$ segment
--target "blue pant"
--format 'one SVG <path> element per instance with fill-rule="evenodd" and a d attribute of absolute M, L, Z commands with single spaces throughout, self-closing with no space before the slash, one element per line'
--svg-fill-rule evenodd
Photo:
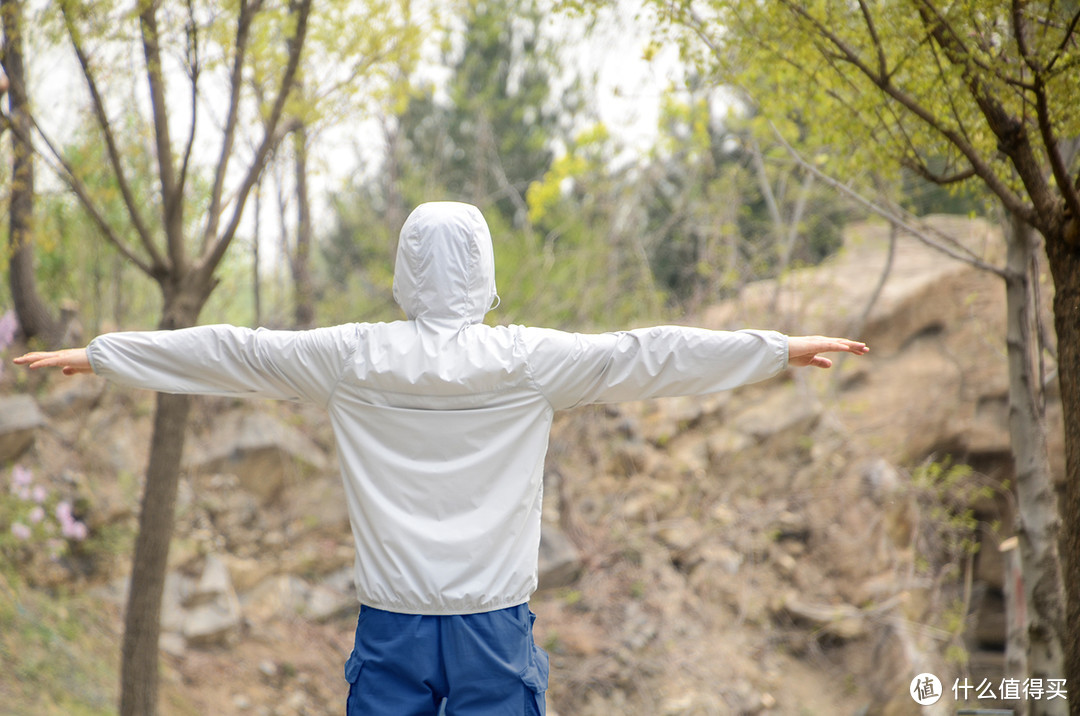
<path fill-rule="evenodd" d="M 479 614 L 436 616 L 401 614 L 362 606 L 358 620 L 354 649 L 345 665 L 345 675 L 350 684 L 346 716 L 437 716 L 445 700 L 445 716 L 544 716 L 548 673 L 548 655 L 535 645 L 532 635 L 533 613 L 524 605 Z"/>

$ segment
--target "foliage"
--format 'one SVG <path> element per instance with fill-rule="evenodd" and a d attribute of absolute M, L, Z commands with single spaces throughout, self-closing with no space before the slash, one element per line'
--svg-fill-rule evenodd
<path fill-rule="evenodd" d="M 849 4 L 796 0 L 762 3 L 754 0 L 710 1 L 692 4 L 654 3 L 668 27 L 678 28 L 683 53 L 711 78 L 739 88 L 787 138 L 826 156 L 829 172 L 850 179 L 869 167 L 895 181 L 904 169 L 943 186 L 962 189 L 975 179 L 1015 210 L 1023 209 L 1026 195 L 1040 193 L 1048 178 L 1035 180 L 1035 167 L 1023 166 L 1027 160 L 1042 164 L 1061 151 L 1058 139 L 1080 136 L 1080 86 L 1076 82 L 1075 3 L 1026 3 L 1015 13 L 994 0 L 942 4 L 924 0 Z M 1032 147 L 1011 146 L 1003 139 L 1011 130 L 1015 140 Z M 1034 156 L 1043 141 L 1050 150 L 1041 157 Z"/>
<path fill-rule="evenodd" d="M 28 587 L 12 574 L 0 574 L 0 659 L 5 665 L 5 674 L 0 680 L 0 695 L 3 699 L 5 713 L 31 713 L 46 716 L 104 716 L 115 714 L 114 695 L 117 672 L 108 608 L 99 598 L 89 595 L 51 594 Z"/>
<path fill-rule="evenodd" d="M 445 56 L 450 72 L 444 87 L 418 80 L 404 110 L 385 125 L 388 151 L 378 172 L 358 179 L 334 198 L 334 223 L 323 244 L 323 262 L 344 307 L 327 307 L 320 310 L 352 320 L 399 316 L 389 301 L 396 233 L 408 209 L 426 200 L 449 199 L 475 203 L 485 212 L 495 244 L 496 267 L 502 298 L 498 319 L 565 325 L 583 323 L 583 307 L 612 321 L 641 313 L 641 291 L 625 291 L 624 264 L 638 262 L 632 252 L 620 257 L 608 234 L 619 202 L 627 197 L 607 172 L 614 145 L 599 126 L 571 140 L 567 134 L 581 106 L 580 80 L 565 77 L 559 64 L 560 40 L 551 36 L 537 2 L 526 0 L 510 5 L 471 2 L 460 35 L 450 35 Z M 563 180 L 587 183 L 589 188 L 570 200 L 563 194 Z M 556 160 L 558 146 L 570 147 Z"/>
<path fill-rule="evenodd" d="M 73 502 L 62 497 L 45 483 L 35 482 L 31 471 L 21 465 L 14 465 L 11 470 L 9 494 L 0 495 L 0 555 L 8 567 L 27 564 L 43 552 L 52 561 L 57 561 L 69 551 L 73 545 L 87 539 L 89 532 L 86 524 L 75 516 Z"/>
<path fill-rule="evenodd" d="M 965 666 L 968 658 L 965 631 L 971 607 L 974 558 L 981 548 L 980 523 L 976 510 L 978 504 L 998 497 L 1008 489 L 1006 485 L 994 484 L 965 464 L 955 463 L 947 458 L 941 461 L 929 461 L 915 468 L 911 475 L 911 486 L 914 508 L 918 513 L 914 538 L 914 566 L 916 574 L 932 586 L 928 611 L 924 617 L 928 623 L 940 629 L 948 642 L 944 649 L 945 662 L 961 667 Z M 996 531 L 999 526 L 995 524 L 988 527 Z"/>

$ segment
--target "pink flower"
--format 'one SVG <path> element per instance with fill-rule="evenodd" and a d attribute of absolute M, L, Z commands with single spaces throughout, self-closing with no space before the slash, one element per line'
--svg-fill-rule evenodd
<path fill-rule="evenodd" d="M 0 350 L 4 350 L 13 343 L 19 327 L 17 316 L 13 310 L 9 310 L 0 317 Z"/>
<path fill-rule="evenodd" d="M 40 485 L 37 485 L 32 488 L 32 497 L 33 501 L 40 505 L 45 502 L 48 495 L 48 493 L 45 487 Z"/>
<path fill-rule="evenodd" d="M 13 536 L 20 541 L 24 541 L 30 538 L 31 534 L 31 528 L 19 522 L 16 522 L 11 525 L 11 531 Z"/>
<path fill-rule="evenodd" d="M 31 510 L 28 516 L 29 521 L 33 524 L 38 524 L 44 519 L 45 515 L 44 509 L 39 504 Z"/>
<path fill-rule="evenodd" d="M 16 486 L 31 486 L 33 476 L 30 470 L 20 465 L 15 465 L 12 470 L 12 484 Z"/>
<path fill-rule="evenodd" d="M 62 532 L 65 537 L 78 541 L 84 540 L 88 534 L 88 530 L 85 524 L 77 520 L 62 525 Z"/>
<path fill-rule="evenodd" d="M 65 527 L 74 521 L 72 510 L 72 506 L 70 502 L 65 500 L 58 503 L 55 509 L 55 514 L 58 521 Z"/>

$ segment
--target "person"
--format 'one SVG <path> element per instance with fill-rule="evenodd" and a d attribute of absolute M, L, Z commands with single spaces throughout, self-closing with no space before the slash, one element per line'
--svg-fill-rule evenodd
<path fill-rule="evenodd" d="M 441 705 L 449 716 L 544 714 L 548 655 L 534 643 L 528 601 L 537 586 L 543 466 L 554 412 L 585 404 L 715 392 L 766 379 L 789 366 L 831 366 L 828 352 L 867 353 L 865 343 L 827 336 L 788 337 L 774 331 L 714 331 L 691 327 L 663 326 L 599 334 L 583 334 L 536 327 L 486 325 L 483 317 L 497 302 L 492 239 L 479 209 L 453 201 L 418 205 L 403 224 L 397 249 L 393 293 L 407 319 L 383 323 L 356 323 L 296 332 L 212 325 L 169 331 L 111 333 L 94 338 L 86 348 L 27 353 L 14 362 L 34 368 L 57 367 L 67 374 L 93 372 L 119 384 L 159 391 L 311 401 L 327 410 L 332 423 L 355 547 L 355 586 L 360 605 L 354 648 L 344 667 L 349 684 L 347 714 L 434 716 Z"/>

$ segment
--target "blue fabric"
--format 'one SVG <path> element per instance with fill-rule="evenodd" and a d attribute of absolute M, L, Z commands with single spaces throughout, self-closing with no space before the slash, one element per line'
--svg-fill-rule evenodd
<path fill-rule="evenodd" d="M 357 624 L 354 648 L 345 666 L 345 676 L 350 684 L 346 716 L 443 716 L 467 716 L 544 716 L 548 675 L 548 656 L 533 641 L 532 626 L 535 617 L 525 604 L 510 608 L 468 615 L 413 615 L 362 607 Z"/>

